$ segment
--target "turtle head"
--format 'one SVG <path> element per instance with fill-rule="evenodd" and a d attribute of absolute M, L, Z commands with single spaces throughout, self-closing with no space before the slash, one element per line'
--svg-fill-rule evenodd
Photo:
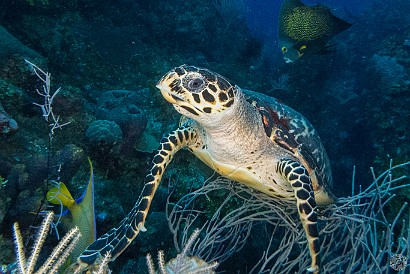
<path fill-rule="evenodd" d="M 208 118 L 214 118 L 227 110 L 233 105 L 238 88 L 234 85 L 230 84 L 228 80 L 222 76 L 209 70 L 190 66 L 183 65 L 175 68 L 163 76 L 161 80 L 156 85 L 160 90 L 165 99 L 173 105 L 179 113 L 195 120 L 205 120 Z"/>

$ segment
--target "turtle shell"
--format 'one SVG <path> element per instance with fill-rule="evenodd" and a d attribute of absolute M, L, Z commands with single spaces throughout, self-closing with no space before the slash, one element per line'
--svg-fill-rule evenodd
<path fill-rule="evenodd" d="M 331 193 L 332 185 L 332 176 L 330 163 L 324 147 L 318 134 L 309 121 L 298 112 L 274 98 L 257 92 L 247 90 L 243 90 L 247 101 L 260 113 L 266 134 L 274 143 L 292 153 L 305 167 L 311 176 L 314 191 L 326 190 L 326 192 Z"/>

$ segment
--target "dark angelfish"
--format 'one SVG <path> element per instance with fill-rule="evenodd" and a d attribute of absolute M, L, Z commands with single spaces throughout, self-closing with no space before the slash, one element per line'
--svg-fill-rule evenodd
<path fill-rule="evenodd" d="M 328 42 L 332 37 L 349 28 L 351 24 L 335 16 L 331 13 L 330 9 L 322 5 L 310 6 L 305 5 L 299 0 L 284 0 L 281 6 L 279 17 L 279 25 L 278 34 L 279 44 L 286 62 L 291 62 L 295 61 L 301 57 L 306 55 L 323 54 L 330 52 Z"/>

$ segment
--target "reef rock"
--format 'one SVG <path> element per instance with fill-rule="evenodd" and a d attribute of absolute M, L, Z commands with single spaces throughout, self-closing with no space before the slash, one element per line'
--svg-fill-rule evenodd
<path fill-rule="evenodd" d="M 18 130 L 18 126 L 17 122 L 8 115 L 1 104 L 0 102 L 0 134 L 3 135 L 8 135 L 13 133 L 17 131 Z"/>
<path fill-rule="evenodd" d="M 123 133 L 123 139 L 124 141 L 121 149 L 123 154 L 128 154 L 133 152 L 133 147 L 137 144 L 141 144 L 141 136 L 145 136 L 143 134 L 147 124 L 147 118 L 143 111 L 139 106 L 141 104 L 145 104 L 143 99 L 147 100 L 149 97 L 143 97 L 148 92 L 143 90 L 139 91 L 119 90 L 109 90 L 102 93 L 98 98 L 97 105 L 96 115 L 98 119 L 113 121 L 119 125 Z M 155 148 L 158 147 L 156 143 Z"/>
<path fill-rule="evenodd" d="M 107 145 L 113 145 L 121 141 L 122 141 L 122 133 L 121 129 L 118 124 L 112 121 L 104 120 L 96 120 L 89 126 L 85 133 L 88 144 L 92 146 Z"/>
<path fill-rule="evenodd" d="M 23 56 L 27 59 L 27 58 L 38 59 L 43 59 L 43 57 L 35 51 L 31 49 L 26 46 L 20 41 L 8 32 L 5 28 L 0 25 L 0 62 L 6 61 L 14 55 L 17 54 Z"/>

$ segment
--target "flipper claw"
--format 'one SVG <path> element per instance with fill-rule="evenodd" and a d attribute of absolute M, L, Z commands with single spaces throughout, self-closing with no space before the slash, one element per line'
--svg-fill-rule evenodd
<path fill-rule="evenodd" d="M 147 230 L 145 226 L 141 223 L 137 225 L 139 226 L 138 227 L 141 232 L 146 232 Z"/>

